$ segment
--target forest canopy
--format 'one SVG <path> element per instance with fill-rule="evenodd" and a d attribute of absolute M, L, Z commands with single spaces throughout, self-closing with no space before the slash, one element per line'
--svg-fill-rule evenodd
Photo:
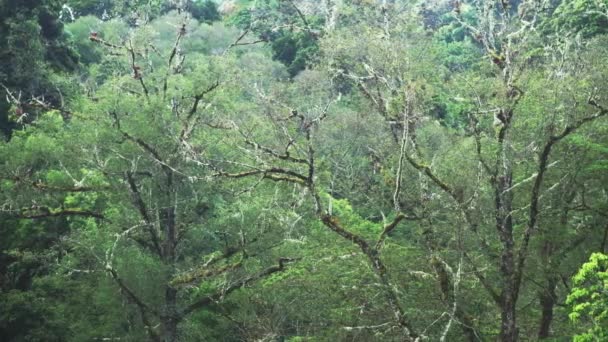
<path fill-rule="evenodd" d="M 0 0 L 0 309 L 0 341 L 470 341 L 608 341 L 608 52 L 608 0 L 27 0 Z"/>

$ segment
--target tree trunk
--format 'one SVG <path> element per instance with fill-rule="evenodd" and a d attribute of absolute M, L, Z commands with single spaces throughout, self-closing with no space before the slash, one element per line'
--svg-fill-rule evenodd
<path fill-rule="evenodd" d="M 608 242 L 608 224 L 605 225 L 603 237 L 600 247 L 600 252 L 603 253 L 607 253 L 606 246 L 607 248 Z"/>
<path fill-rule="evenodd" d="M 505 342 L 514 342 L 518 340 L 518 332 L 516 318 L 517 289 L 515 287 L 513 254 L 508 252 L 503 257 L 503 266 L 506 266 L 503 272 L 503 276 L 504 286 L 502 294 L 501 317 L 501 324 L 500 341 Z"/>
<path fill-rule="evenodd" d="M 511 306 L 506 308 L 503 308 L 501 318 L 502 323 L 501 326 L 500 341 L 505 342 L 514 342 L 518 340 L 518 333 L 517 329 L 516 320 L 515 310 L 513 310 Z"/>
<path fill-rule="evenodd" d="M 161 322 L 161 342 L 176 342 L 178 337 L 177 329 L 178 325 L 178 322 L 176 310 L 177 294 L 177 290 L 171 287 L 167 287 L 165 293 L 165 306 L 162 313 L 160 318 Z"/>
<path fill-rule="evenodd" d="M 539 299 L 541 307 L 542 314 L 539 326 L 538 339 L 544 339 L 550 337 L 550 328 L 553 318 L 553 308 L 554 310 L 556 296 L 555 291 L 557 283 L 557 277 L 552 277 L 547 280 L 547 288 L 543 291 L 539 292 Z"/>
<path fill-rule="evenodd" d="M 506 166 L 504 176 L 498 177 L 495 192 L 496 227 L 498 231 L 502 245 L 502 250 L 500 262 L 500 269 L 503 285 L 501 293 L 501 322 L 500 341 L 507 342 L 513 342 L 518 340 L 518 332 L 516 318 L 516 305 L 518 294 L 518 285 L 516 279 L 516 273 L 515 248 L 513 234 L 512 207 L 512 195 L 510 190 L 512 185 L 512 173 L 510 168 Z"/>
<path fill-rule="evenodd" d="M 179 321 L 177 309 L 177 289 L 169 284 L 170 280 L 174 277 L 176 272 L 177 248 L 177 232 L 175 199 L 174 195 L 175 191 L 172 175 L 169 171 L 167 178 L 167 185 L 166 198 L 167 207 L 159 209 L 159 215 L 164 235 L 163 240 L 163 260 L 168 269 L 168 274 L 166 275 L 165 300 L 160 319 L 161 327 L 161 342 L 174 342 L 178 340 L 178 327 Z"/>
<path fill-rule="evenodd" d="M 544 266 L 544 277 L 545 287 L 539 291 L 538 296 L 541 309 L 541 316 L 539 324 L 538 337 L 540 339 L 548 338 L 550 334 L 550 328 L 553 318 L 553 311 L 556 300 L 556 294 L 555 292 L 557 284 L 556 268 L 559 266 L 559 256 L 554 258 L 554 247 L 549 235 L 545 236 L 545 240 L 542 248 L 540 252 L 541 261 Z M 568 209 L 567 204 L 572 201 L 567 201 L 560 216 L 560 225 L 565 228 L 567 226 L 568 218 Z"/>

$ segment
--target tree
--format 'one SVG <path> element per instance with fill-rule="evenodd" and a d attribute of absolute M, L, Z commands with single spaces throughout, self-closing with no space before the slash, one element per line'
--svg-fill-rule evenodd
<path fill-rule="evenodd" d="M 40 1 L 28 2 L 5 0 L 0 3 L 0 16 L 2 20 L 0 31 L 0 83 L 3 87 L 2 92 L 9 91 L 17 95 L 8 102 L 4 98 L 0 102 L 0 130 L 4 138 L 9 138 L 12 131 L 22 120 L 31 120 L 36 116 L 38 104 L 33 98 L 44 98 L 46 102 L 51 102 L 56 105 L 60 105 L 63 90 L 66 86 L 53 81 L 54 74 L 74 70 L 77 64 L 77 57 L 68 42 L 63 32 L 63 26 L 57 17 L 61 6 L 59 1 Z M 30 118 L 26 118 L 23 114 L 29 114 Z"/>
<path fill-rule="evenodd" d="M 383 118 L 391 130 L 396 144 L 402 146 L 401 159 L 426 178 L 429 183 L 447 195 L 461 214 L 454 226 L 468 225 L 468 230 L 457 230 L 457 241 L 466 241 L 456 248 L 497 306 L 501 315 L 500 339 L 506 341 L 516 341 L 520 333 L 517 321 L 517 303 L 523 288 L 527 270 L 526 262 L 531 258 L 530 243 L 538 229 L 543 185 L 549 166 L 551 153 L 555 146 L 581 127 L 606 115 L 606 110 L 594 97 L 596 93 L 589 87 L 577 87 L 581 99 L 576 102 L 588 104 L 573 116 L 561 119 L 538 130 L 546 132 L 539 140 L 525 132 L 526 98 L 534 96 L 528 88 L 534 76 L 531 60 L 534 56 L 536 37 L 531 36 L 529 28 L 535 26 L 538 8 L 531 2 L 522 2 L 521 7 L 527 7 L 527 12 L 517 17 L 513 16 L 511 6 L 490 1 L 477 3 L 475 7 L 458 7 L 454 12 L 461 25 L 469 31 L 471 38 L 479 44 L 478 61 L 474 66 L 476 75 L 445 90 L 455 99 L 468 93 L 470 107 L 465 107 L 463 119 L 469 121 L 468 133 L 460 139 L 458 131 L 448 135 L 451 142 L 458 141 L 455 155 L 445 154 L 446 146 L 439 143 L 438 133 L 425 122 L 426 97 L 434 91 L 427 83 L 432 66 L 412 66 L 416 57 L 405 57 L 421 50 L 427 60 L 431 59 L 424 44 L 416 52 L 414 44 L 423 40 L 400 34 L 399 26 L 383 25 L 383 22 L 400 22 L 397 16 L 381 20 L 372 16 L 372 29 L 364 45 L 368 50 L 360 49 L 362 34 L 355 34 L 360 39 L 355 43 L 335 31 L 336 38 L 327 40 L 326 50 L 331 57 L 330 66 L 336 74 L 352 81 L 369 101 L 371 108 Z M 535 164 L 524 163 L 527 167 L 520 171 L 515 167 L 523 163 L 516 158 L 525 154 L 525 146 L 539 146 Z M 487 258 L 482 267 L 495 266 L 491 276 L 483 275 L 476 260 L 480 258 Z M 472 23 L 460 18 L 461 13 L 476 10 L 476 20 Z M 469 173 L 448 171 L 457 162 L 460 169 L 471 167 Z M 492 218 L 496 236 L 488 238 Z M 532 183 L 531 187 L 522 187 L 515 179 Z M 467 183 L 466 177 L 479 180 L 477 184 Z M 489 281 L 494 276 L 502 277 L 500 283 Z M 407 53 L 397 47 L 409 45 Z M 479 242 L 479 247 L 471 247 L 472 240 Z M 522 172 L 533 172 L 532 176 L 518 175 Z M 479 78 L 478 73 L 493 76 Z M 451 185 L 449 179 L 460 179 Z M 468 155 L 463 161 L 459 154 Z M 528 211 L 525 215 L 519 216 L 521 211 Z M 513 222 L 527 222 L 519 225 Z"/>
<path fill-rule="evenodd" d="M 589 38 L 594 36 L 608 33 L 606 26 L 608 23 L 608 3 L 604 0 L 569 0 L 559 2 L 551 16 L 547 17 L 544 25 L 546 29 L 551 31 L 558 35 L 563 34 L 571 35 L 580 34 L 581 36 Z"/>
<path fill-rule="evenodd" d="M 232 20 L 237 27 L 254 34 L 259 38 L 259 42 L 267 42 L 273 50 L 273 58 L 287 66 L 289 74 L 293 77 L 306 68 L 313 60 L 319 51 L 317 43 L 322 31 L 323 19 L 318 12 L 306 13 L 300 8 L 301 4 L 291 1 L 256 1 L 249 7 L 241 9 Z"/>
<path fill-rule="evenodd" d="M 567 299 L 567 303 L 572 306 L 572 310 L 570 314 L 570 318 L 574 323 L 583 322 L 589 322 L 590 327 L 588 331 L 575 337 L 575 341 L 596 341 L 606 337 L 608 333 L 605 328 L 607 323 L 608 313 L 607 281 L 608 277 L 608 258 L 605 254 L 599 253 L 593 253 L 590 257 L 588 262 L 582 265 L 580 269 L 574 278 L 574 286 Z"/>
<path fill-rule="evenodd" d="M 236 199 L 230 192 L 230 186 L 215 186 L 206 179 L 214 174 L 190 163 L 183 149 L 193 143 L 193 133 L 197 131 L 197 144 L 215 140 L 219 137 L 201 132 L 202 127 L 213 125 L 212 108 L 217 105 L 214 94 L 221 86 L 222 74 L 231 58 L 193 53 L 187 61 L 180 51 L 181 44 L 196 27 L 183 17 L 173 32 L 174 39 L 168 54 L 146 54 L 144 48 L 159 43 L 148 35 L 149 26 L 132 31 L 124 44 L 107 40 L 100 34 L 89 38 L 107 50 L 121 67 L 89 93 L 89 97 L 70 103 L 70 118 L 62 129 L 63 119 L 55 112 L 49 112 L 39 128 L 29 128 L 2 148 L 9 157 L 2 173 L 5 190 L 3 209 L 3 222 L 28 222 L 32 220 L 65 220 L 64 230 L 57 233 L 64 239 L 57 253 L 63 255 L 60 269 L 79 270 L 67 274 L 89 274 L 96 279 L 99 271 L 105 272 L 131 309 L 121 313 L 125 320 L 134 312 L 139 316 L 133 332 L 122 332 L 136 338 L 146 335 L 152 341 L 175 341 L 181 336 L 179 325 L 185 326 L 194 313 L 217 306 L 224 296 L 285 269 L 292 259 L 268 256 L 265 251 L 273 241 L 256 237 L 250 226 L 235 225 L 231 220 L 232 208 L 224 208 L 220 203 Z M 32 156 L 15 153 L 21 147 L 34 149 Z M 273 221 L 266 221 L 270 227 L 275 227 Z"/>
<path fill-rule="evenodd" d="M 189 10 L 194 18 L 199 21 L 209 24 L 216 21 L 220 20 L 221 18 L 217 5 L 214 1 L 210 0 L 206 0 L 204 1 L 196 1 L 190 5 Z"/>
<path fill-rule="evenodd" d="M 184 11 L 189 12 L 196 20 L 209 24 L 221 19 L 216 2 L 212 0 L 163 1 L 153 0 L 125 1 L 118 0 L 112 1 L 70 0 L 67 5 L 72 12 L 78 17 L 87 16 L 94 16 L 101 19 L 119 18 L 130 19 L 132 24 L 134 19 L 146 21 L 154 19 L 173 10 Z"/>
<path fill-rule="evenodd" d="M 117 2 L 109 17 L 82 16 L 65 26 L 82 63 L 75 76 L 52 73 L 57 98 L 25 93 L 10 85 L 3 89 L 15 111 L 25 105 L 35 108 L 36 120 L 21 119 L 10 140 L 0 143 L 0 236 L 0 314 L 0 334 L 14 340 L 93 340 L 104 339 L 174 341 L 258 340 L 453 341 L 559 339 L 589 330 L 581 336 L 602 336 L 604 309 L 602 294 L 603 254 L 598 254 L 573 278 L 592 250 L 604 253 L 608 247 L 607 178 L 606 36 L 560 25 L 560 37 L 548 33 L 548 24 L 559 18 L 548 5 L 564 8 L 570 1 L 438 1 L 421 5 L 400 1 L 259 1 L 236 4 L 246 9 L 226 18 L 234 27 L 194 20 L 186 7 L 204 3 L 187 1 L 155 2 Z M 566 302 L 572 307 L 571 317 L 581 328 L 570 325 Z"/>

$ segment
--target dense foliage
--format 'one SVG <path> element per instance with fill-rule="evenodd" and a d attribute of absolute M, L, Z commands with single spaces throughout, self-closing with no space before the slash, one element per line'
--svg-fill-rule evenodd
<path fill-rule="evenodd" d="M 0 130 L 0 340 L 5 341 L 432 341 L 605 340 L 608 335 L 607 259 L 608 245 L 608 34 L 608 7 L 604 0 L 523 0 L 519 1 L 283 0 L 221 1 L 200 0 L 22 1 L 0 0 Z"/>
<path fill-rule="evenodd" d="M 0 84 L 11 89 L 19 89 L 19 93 L 24 99 L 32 96 L 45 97 L 47 101 L 56 104 L 60 101 L 62 85 L 60 80 L 56 79 L 56 75 L 62 71 L 72 71 L 76 68 L 77 58 L 76 54 L 69 45 L 63 29 L 63 23 L 58 20 L 57 14 L 61 7 L 60 1 L 33 1 L 1 0 L 0 5 L 0 17 L 2 21 L 0 25 Z M 9 136 L 11 131 L 18 123 L 16 119 L 25 111 L 34 113 L 38 112 L 33 103 L 23 103 L 22 107 L 11 107 L 7 101 L 0 101 L 0 137 L 5 138 Z"/>

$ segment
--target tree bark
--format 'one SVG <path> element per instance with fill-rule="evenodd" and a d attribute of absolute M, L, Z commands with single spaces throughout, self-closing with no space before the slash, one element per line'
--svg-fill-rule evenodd
<path fill-rule="evenodd" d="M 500 341 L 505 342 L 514 342 L 518 340 L 518 333 L 516 317 L 516 306 L 517 298 L 515 284 L 512 270 L 513 262 L 513 255 L 507 251 L 505 254 L 511 254 L 503 259 L 503 266 L 507 266 L 503 272 L 503 277 L 504 285 L 502 297 L 501 314 L 501 324 Z"/>
<path fill-rule="evenodd" d="M 518 294 L 518 285 L 516 279 L 516 272 L 515 249 L 513 234 L 512 207 L 512 195 L 510 189 L 512 185 L 512 174 L 511 170 L 508 166 L 503 175 L 499 177 L 495 189 L 495 195 L 496 225 L 502 245 L 502 251 L 500 261 L 500 269 L 503 286 L 501 293 L 501 322 L 500 341 L 507 342 L 513 342 L 518 340 L 518 332 L 516 318 L 516 306 Z"/>
<path fill-rule="evenodd" d="M 538 339 L 545 339 L 550 337 L 550 327 L 553 319 L 553 315 L 556 298 L 556 294 L 555 292 L 557 284 L 557 277 L 553 277 L 548 279 L 547 288 L 543 291 L 539 292 L 539 298 L 542 314 L 539 326 Z"/>
<path fill-rule="evenodd" d="M 177 247 L 177 230 L 175 197 L 176 189 L 172 174 L 170 170 L 166 171 L 167 178 L 166 181 L 166 207 L 158 209 L 161 227 L 164 234 L 162 246 L 162 255 L 163 261 L 168 269 L 168 274 L 166 275 L 165 296 L 163 308 L 160 316 L 161 332 L 161 342 L 176 342 L 178 339 L 178 328 L 179 320 L 177 308 L 177 294 L 178 290 L 170 284 L 176 273 Z"/>
<path fill-rule="evenodd" d="M 605 253 L 607 252 L 606 248 L 608 244 L 608 223 L 607 223 L 604 229 L 604 232 L 602 240 L 600 247 L 600 251 L 601 253 Z"/>
<path fill-rule="evenodd" d="M 176 309 L 177 295 L 177 290 L 169 286 L 165 290 L 165 306 L 160 318 L 161 328 L 161 342 L 176 342 L 178 339 L 178 334 L 177 330 L 178 326 L 178 321 Z"/>

